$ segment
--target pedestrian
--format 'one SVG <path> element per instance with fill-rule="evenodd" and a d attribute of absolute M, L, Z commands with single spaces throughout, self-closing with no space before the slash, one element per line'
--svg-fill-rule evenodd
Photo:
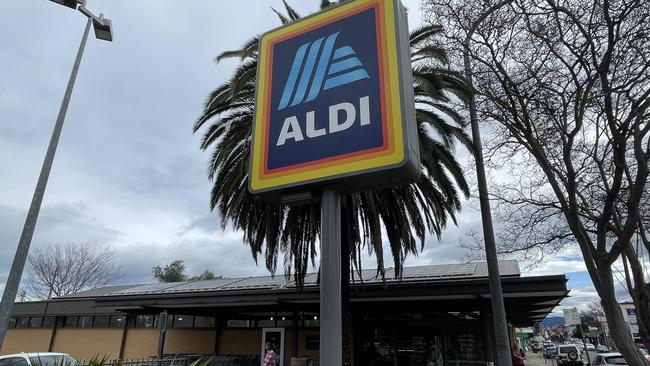
<path fill-rule="evenodd" d="M 276 355 L 273 349 L 273 345 L 272 342 L 266 342 L 265 347 L 265 355 L 262 364 L 262 366 L 276 366 Z"/>
<path fill-rule="evenodd" d="M 512 362 L 513 366 L 525 366 L 525 360 L 526 358 L 522 351 L 516 345 L 512 347 Z"/>

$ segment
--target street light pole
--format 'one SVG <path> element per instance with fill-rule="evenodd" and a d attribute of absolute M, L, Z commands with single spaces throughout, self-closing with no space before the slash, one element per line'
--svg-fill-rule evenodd
<path fill-rule="evenodd" d="M 0 305 L 0 347 L 3 345 L 13 305 L 14 304 L 24 269 L 28 256 L 31 243 L 54 158 L 77 75 L 91 26 L 94 25 L 97 38 L 110 41 L 112 37 L 111 24 L 109 20 L 104 20 L 103 16 L 96 17 L 85 8 L 85 1 L 82 1 L 79 9 L 87 16 L 87 22 L 61 105 L 33 196 L 8 277 Z M 72 8 L 70 0 L 57 1 L 53 1 Z"/>
<path fill-rule="evenodd" d="M 494 327 L 494 334 L 496 350 L 496 366 L 512 366 L 512 362 L 506 314 L 501 283 L 500 273 L 489 198 L 478 118 L 476 108 L 475 92 L 473 85 L 473 77 L 469 54 L 469 48 L 471 39 L 478 26 L 489 16 L 502 7 L 512 2 L 514 0 L 502 0 L 481 14 L 478 19 L 473 22 L 464 40 L 464 51 L 463 55 L 465 76 L 470 92 L 468 105 L 475 156 L 481 214 L 489 281 L 490 296 Z"/>

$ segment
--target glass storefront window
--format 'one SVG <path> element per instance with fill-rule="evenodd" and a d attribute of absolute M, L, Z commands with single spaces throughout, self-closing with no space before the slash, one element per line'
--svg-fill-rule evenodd
<path fill-rule="evenodd" d="M 43 320 L 42 327 L 45 328 L 53 328 L 55 321 L 55 317 L 44 317 Z"/>
<path fill-rule="evenodd" d="M 485 351 L 481 329 L 477 326 L 471 326 L 458 326 L 448 328 L 446 332 L 447 336 L 446 342 L 447 348 L 448 361 L 462 366 L 465 364 L 470 365 L 479 361 L 485 360 Z"/>
<path fill-rule="evenodd" d="M 95 316 L 94 322 L 93 325 L 94 328 L 108 328 L 109 322 L 109 316 Z"/>
<path fill-rule="evenodd" d="M 78 317 L 74 316 L 69 316 L 65 318 L 64 325 L 65 328 L 76 328 L 77 326 Z"/>
<path fill-rule="evenodd" d="M 475 366 L 479 364 L 485 364 L 486 359 L 484 341 L 479 317 L 475 312 L 467 313 L 448 314 L 442 313 L 395 313 L 388 319 L 382 314 L 365 313 L 359 315 L 357 328 L 355 328 L 355 351 L 358 363 L 362 365 L 401 366 Z"/>
<path fill-rule="evenodd" d="M 138 315 L 136 316 L 136 320 L 135 327 L 140 328 L 156 328 L 158 327 L 157 316 L 152 314 L 148 314 L 144 315 Z"/>
<path fill-rule="evenodd" d="M 29 327 L 32 328 L 39 328 L 42 326 L 43 318 L 41 317 L 32 317 L 31 319 L 30 317 Z"/>
<path fill-rule="evenodd" d="M 200 316 L 196 316 L 194 322 L 194 327 L 197 328 L 214 328 L 216 323 L 215 318 L 213 317 Z"/>
<path fill-rule="evenodd" d="M 78 326 L 80 328 L 91 328 L 93 324 L 93 316 L 81 316 L 79 317 Z"/>
<path fill-rule="evenodd" d="M 318 314 L 314 313 L 304 313 L 302 314 L 303 320 L 303 324 L 301 324 L 305 327 L 319 327 L 320 325 Z"/>
<path fill-rule="evenodd" d="M 191 328 L 193 325 L 194 316 L 184 315 L 175 315 L 174 318 L 173 327 L 176 328 Z"/>
<path fill-rule="evenodd" d="M 276 322 L 275 317 L 270 317 L 272 318 L 260 320 L 258 321 L 258 325 L 260 328 L 271 327 L 276 327 Z"/>
<path fill-rule="evenodd" d="M 110 317 L 109 326 L 111 328 L 122 328 L 124 325 L 126 321 L 126 317 L 124 316 L 112 316 Z"/>
<path fill-rule="evenodd" d="M 293 325 L 293 318 L 291 313 L 278 313 L 276 316 L 276 326 L 281 327 L 292 327 Z"/>
<path fill-rule="evenodd" d="M 232 320 L 227 320 L 226 325 L 229 328 L 251 328 L 255 327 L 255 322 L 256 321 L 252 320 L 230 319 Z"/>

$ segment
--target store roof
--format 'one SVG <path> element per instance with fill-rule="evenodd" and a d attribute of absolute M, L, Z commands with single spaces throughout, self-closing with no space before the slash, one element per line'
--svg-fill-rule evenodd
<path fill-rule="evenodd" d="M 54 315 L 112 313 L 116 312 L 139 313 L 150 313 L 165 310 L 181 314 L 208 314 L 248 311 L 286 311 L 290 309 L 318 311 L 320 297 L 316 274 L 309 274 L 305 279 L 304 289 L 299 292 L 295 283 L 282 276 L 251 277 L 140 285 L 109 286 L 40 302 L 16 304 L 11 315 L 43 314 Z M 365 270 L 354 274 L 350 294 L 350 306 L 377 311 L 400 308 L 412 310 L 420 308 L 429 311 L 461 311 L 474 309 L 478 306 L 490 306 L 490 292 L 486 262 L 463 264 L 405 267 L 402 278 L 394 279 L 394 269 L 387 269 L 385 281 L 378 277 L 375 270 Z M 499 263 L 504 299 L 509 319 L 515 326 L 529 326 L 545 317 L 568 295 L 566 275 L 530 277 L 521 277 L 517 261 L 503 261 Z"/>
<path fill-rule="evenodd" d="M 162 283 L 125 286 L 114 286 L 101 288 L 66 296 L 64 298 L 77 297 L 100 296 L 118 296 L 168 294 L 254 290 L 276 290 L 292 288 L 296 288 L 296 283 L 281 276 L 264 276 L 260 277 L 226 278 L 211 280 Z M 351 283 L 357 285 L 396 284 L 451 280 L 488 278 L 487 262 L 444 265 L 433 265 L 405 267 L 401 278 L 395 278 L 395 268 L 386 268 L 385 283 L 374 268 L 361 271 L 361 277 L 356 271 L 352 273 Z M 517 261 L 510 260 L 499 263 L 501 277 L 517 277 L 521 274 Z M 318 273 L 312 273 L 305 276 L 304 287 L 311 287 L 318 286 Z"/>

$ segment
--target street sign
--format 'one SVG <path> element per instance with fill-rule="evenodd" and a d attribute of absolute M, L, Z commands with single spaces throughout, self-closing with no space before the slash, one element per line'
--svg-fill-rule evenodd
<path fill-rule="evenodd" d="M 565 308 L 563 310 L 565 321 L 565 325 L 568 326 L 579 325 L 581 324 L 580 315 L 577 309 L 578 308 Z"/>
<path fill-rule="evenodd" d="M 419 176 L 420 169 L 406 13 L 399 0 L 357 0 L 315 14 L 266 33 L 260 38 L 254 127 L 252 142 L 249 187 L 251 192 L 276 197 L 287 192 L 311 190 L 324 185 L 342 191 L 369 189 L 412 181 Z"/>

